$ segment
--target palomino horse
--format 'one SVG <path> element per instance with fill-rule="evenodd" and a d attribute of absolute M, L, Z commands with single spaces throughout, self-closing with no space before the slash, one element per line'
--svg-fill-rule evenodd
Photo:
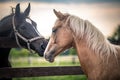
<path fill-rule="evenodd" d="M 28 16 L 30 12 L 30 3 L 23 13 L 20 12 L 20 4 L 17 4 L 15 9 L 15 13 L 13 13 L 3 18 L 0 22 L 0 41 L 3 41 L 1 42 L 0 43 L 0 52 L 1 50 L 0 57 L 0 68 L 3 67 L 10 67 L 10 64 L 8 60 L 9 52 L 11 48 L 20 47 L 26 48 L 32 52 L 34 52 L 31 50 L 33 50 L 39 54 L 37 55 L 43 56 L 44 51 L 47 45 L 47 40 L 45 40 L 45 39 L 38 31 L 36 27 L 38 25 L 29 17 Z M 6 80 L 4 79 L 0 79 L 1 80 Z M 10 78 L 9 80 L 11 80 Z"/>
<path fill-rule="evenodd" d="M 73 47 L 77 50 L 77 54 L 83 70 L 85 74 L 88 78 L 88 80 L 120 80 L 120 47 L 114 45 L 108 42 L 100 31 L 95 27 L 87 20 L 84 20 L 77 17 L 73 15 L 68 14 L 64 14 L 55 10 L 54 11 L 54 12 L 58 19 L 57 19 L 53 28 L 52 29 L 52 33 L 51 37 L 44 54 L 46 60 L 50 62 L 53 62 L 55 57 L 63 51 L 71 47 Z"/>

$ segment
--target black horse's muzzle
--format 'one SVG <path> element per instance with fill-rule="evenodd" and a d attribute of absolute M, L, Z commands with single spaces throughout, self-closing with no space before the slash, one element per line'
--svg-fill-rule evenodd
<path fill-rule="evenodd" d="M 41 56 L 45 55 L 44 54 L 44 52 L 47 46 L 48 42 L 45 38 L 44 41 L 43 39 L 39 46 L 39 50 L 38 54 Z"/>

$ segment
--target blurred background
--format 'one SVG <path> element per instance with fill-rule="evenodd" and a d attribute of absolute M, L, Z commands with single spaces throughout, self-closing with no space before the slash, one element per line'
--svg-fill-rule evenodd
<path fill-rule="evenodd" d="M 12 12 L 11 10 L 11 6 L 14 7 L 15 7 L 17 3 L 20 3 L 21 11 L 21 12 L 25 10 L 28 5 L 28 3 L 31 3 L 31 10 L 30 15 L 31 19 L 35 21 L 37 24 L 37 28 L 42 35 L 47 38 L 49 38 L 51 34 L 52 28 L 56 19 L 56 17 L 53 12 L 53 9 L 55 9 L 64 13 L 67 13 L 78 16 L 83 19 L 88 20 L 100 30 L 106 37 L 111 43 L 118 44 L 119 46 L 120 40 L 120 0 L 0 0 L 0 19 L 8 15 Z M 61 55 L 57 57 L 54 63 L 50 63 L 46 61 L 45 60 L 45 59 L 40 57 L 36 54 L 30 54 L 28 50 L 24 49 L 13 48 L 11 51 L 9 59 L 12 65 L 12 67 L 31 67 L 46 66 L 44 67 L 51 66 L 79 66 L 80 64 L 75 50 L 71 48 L 71 49 L 64 51 Z M 28 80 L 26 79 L 33 80 L 62 80 L 66 79 L 73 80 L 86 80 L 86 77 L 83 75 L 79 75 L 77 76 L 62 76 L 60 77 L 56 76 L 52 77 L 26 78 L 18 78 L 20 79 L 15 78 L 14 80 Z"/>
<path fill-rule="evenodd" d="M 94 25 L 102 31 L 105 36 L 106 36 L 110 35 L 113 30 L 117 27 L 120 22 L 120 1 L 118 0 L 0 0 L 0 18 L 4 18 L 3 17 L 10 14 L 11 12 L 11 6 L 14 7 L 15 7 L 17 3 L 20 3 L 21 5 L 21 11 L 24 11 L 28 5 L 29 1 L 31 4 L 31 11 L 30 16 L 36 23 L 37 21 L 38 29 L 42 35 L 47 37 L 50 36 L 51 32 L 51 28 L 52 28 L 56 19 L 56 17 L 53 12 L 53 9 L 55 9 L 64 13 L 69 13 L 80 17 L 80 18 L 89 20 Z"/>

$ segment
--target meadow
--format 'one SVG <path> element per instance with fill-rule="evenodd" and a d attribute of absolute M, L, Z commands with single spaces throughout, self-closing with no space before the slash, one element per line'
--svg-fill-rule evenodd
<path fill-rule="evenodd" d="M 44 58 L 40 57 L 36 56 L 38 57 L 33 56 L 35 57 L 31 56 L 25 57 L 15 57 L 11 56 L 10 59 L 9 59 L 12 65 L 12 67 L 42 67 L 57 66 L 80 66 L 79 61 L 77 56 L 62 56 L 56 57 L 55 62 L 51 63 L 47 62 Z M 69 75 L 65 76 L 53 76 L 39 77 L 30 77 L 28 78 L 29 77 L 21 78 L 15 78 L 12 80 L 87 80 L 86 76 L 84 75 Z"/>

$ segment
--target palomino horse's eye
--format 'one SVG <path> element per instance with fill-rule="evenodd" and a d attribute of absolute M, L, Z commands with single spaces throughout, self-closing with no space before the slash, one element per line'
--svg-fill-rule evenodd
<path fill-rule="evenodd" d="M 56 28 L 51 31 L 54 33 L 57 31 L 57 28 Z"/>

